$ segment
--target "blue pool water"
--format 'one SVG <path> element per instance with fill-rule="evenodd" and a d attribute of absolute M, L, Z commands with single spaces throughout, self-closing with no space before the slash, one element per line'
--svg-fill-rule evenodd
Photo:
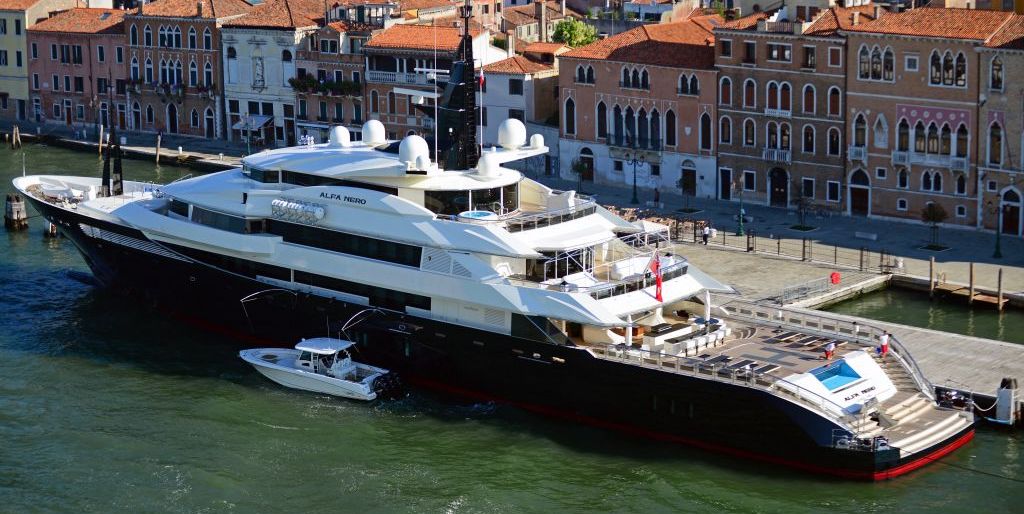
<path fill-rule="evenodd" d="M 838 389 L 861 378 L 845 361 L 814 370 L 811 373 L 824 385 L 831 391 Z"/>

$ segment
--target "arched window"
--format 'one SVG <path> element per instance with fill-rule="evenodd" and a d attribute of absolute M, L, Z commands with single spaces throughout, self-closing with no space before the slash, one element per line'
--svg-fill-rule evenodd
<path fill-rule="evenodd" d="M 783 111 L 791 111 L 792 97 L 791 87 L 789 83 L 782 83 L 779 90 L 779 108 Z"/>
<path fill-rule="evenodd" d="M 653 109 L 650 114 L 650 137 L 652 141 L 651 148 L 655 150 L 661 150 L 661 122 L 660 115 L 657 109 Z"/>
<path fill-rule="evenodd" d="M 962 174 L 958 174 L 956 181 L 956 188 L 955 192 L 959 195 L 965 195 L 967 191 L 966 190 L 966 177 Z"/>
<path fill-rule="evenodd" d="M 994 123 L 990 126 L 989 135 L 989 140 L 988 157 L 989 163 L 996 166 L 1001 165 L 1002 161 L 1003 132 L 1000 123 Z"/>
<path fill-rule="evenodd" d="M 139 102 L 134 102 L 132 106 L 132 114 L 133 128 L 138 129 L 142 127 L 141 108 Z"/>
<path fill-rule="evenodd" d="M 935 154 L 939 153 L 939 131 L 937 126 L 934 122 L 929 124 L 927 132 L 927 147 L 926 152 L 930 154 Z"/>
<path fill-rule="evenodd" d="M 227 58 L 230 59 L 237 59 L 237 50 L 233 47 L 228 47 L 227 52 Z"/>
<path fill-rule="evenodd" d="M 898 131 L 897 150 L 900 151 L 905 152 L 909 151 L 910 137 L 910 129 L 909 122 L 905 119 L 901 119 L 898 126 Z"/>
<path fill-rule="evenodd" d="M 700 137 L 700 145 L 702 150 L 711 150 L 713 145 L 712 144 L 712 121 L 710 115 L 706 112 L 701 115 L 700 122 L 700 128 L 701 132 Z"/>
<path fill-rule="evenodd" d="M 940 130 L 939 153 L 942 155 L 952 155 L 952 134 L 950 126 L 948 124 L 944 124 Z"/>
<path fill-rule="evenodd" d="M 189 85 L 194 86 L 198 85 L 199 81 L 198 67 L 195 61 L 191 61 L 189 65 Z"/>
<path fill-rule="evenodd" d="M 182 48 L 182 35 L 180 27 L 175 26 L 173 30 L 173 48 Z"/>
<path fill-rule="evenodd" d="M 921 189 L 929 192 L 932 188 L 932 176 L 930 172 L 926 172 L 922 174 L 922 182 Z"/>
<path fill-rule="evenodd" d="M 586 75 L 585 68 L 581 65 L 577 67 L 576 82 L 581 83 L 586 83 Z"/>
<path fill-rule="evenodd" d="M 188 48 L 193 49 L 197 48 L 197 33 L 194 27 L 190 27 L 188 33 Z"/>
<path fill-rule="evenodd" d="M 640 87 L 643 89 L 649 89 L 650 85 L 649 84 L 649 76 L 648 72 L 645 68 L 641 74 L 641 80 Z"/>
<path fill-rule="evenodd" d="M 876 119 L 876 122 L 873 127 L 873 141 L 876 148 L 888 148 L 888 127 L 884 116 L 880 114 Z"/>
<path fill-rule="evenodd" d="M 205 28 L 203 35 L 203 48 L 206 50 L 212 50 L 213 45 L 212 40 L 212 33 L 209 28 Z"/>
<path fill-rule="evenodd" d="M 840 90 L 836 87 L 833 86 L 829 91 L 828 115 L 835 116 L 840 115 L 842 107 L 841 101 Z"/>
<path fill-rule="evenodd" d="M 154 111 L 151 105 L 147 105 L 146 108 L 146 123 L 152 125 L 154 122 Z"/>
<path fill-rule="evenodd" d="M 924 123 L 918 120 L 914 127 L 914 151 L 918 153 L 926 153 L 926 133 Z"/>
<path fill-rule="evenodd" d="M 804 86 L 803 95 L 803 104 L 802 108 L 804 113 L 814 114 L 816 109 L 816 92 L 814 86 L 810 84 Z"/>
<path fill-rule="evenodd" d="M 840 154 L 841 142 L 841 136 L 840 132 L 838 128 L 833 127 L 829 129 L 828 136 L 828 155 L 836 156 Z"/>
<path fill-rule="evenodd" d="M 153 65 L 151 60 L 147 57 L 145 64 L 145 74 L 146 82 L 150 83 L 154 82 L 154 78 Z"/>
<path fill-rule="evenodd" d="M 182 64 L 180 60 L 175 60 L 174 65 L 174 77 L 173 84 L 183 84 L 183 68 Z"/>
<path fill-rule="evenodd" d="M 954 60 L 951 52 L 947 51 L 943 56 L 942 65 L 943 78 L 942 81 L 943 85 L 954 85 L 954 79 L 955 75 L 954 70 Z"/>
<path fill-rule="evenodd" d="M 238 77 L 237 50 L 232 46 L 227 47 L 227 58 L 226 82 L 229 84 L 233 84 L 237 83 Z"/>
<path fill-rule="evenodd" d="M 752 79 L 747 79 L 744 83 L 744 96 L 743 103 L 744 107 L 752 108 L 756 108 L 756 82 Z"/>
<path fill-rule="evenodd" d="M 770 148 L 778 148 L 778 128 L 776 122 L 768 122 L 766 126 L 766 146 Z"/>
<path fill-rule="evenodd" d="M 965 124 L 961 124 L 957 129 L 956 150 L 956 155 L 959 157 L 967 157 L 969 148 L 968 138 L 968 130 Z"/>
<path fill-rule="evenodd" d="M 690 79 L 689 89 L 691 95 L 699 95 L 700 91 L 698 79 L 696 75 L 692 75 Z"/>
<path fill-rule="evenodd" d="M 370 96 L 370 108 L 372 113 L 379 113 L 379 95 L 376 90 L 372 90 Z"/>
<path fill-rule="evenodd" d="M 596 137 L 602 138 L 607 136 L 607 109 L 604 102 L 599 102 L 597 106 L 597 116 L 596 114 L 597 128 Z"/>
<path fill-rule="evenodd" d="M 622 70 L 621 87 L 631 87 L 631 82 L 630 78 L 629 69 L 623 66 Z"/>
<path fill-rule="evenodd" d="M 641 86 L 639 72 L 637 69 L 633 69 L 631 75 L 631 87 L 636 88 L 640 88 Z"/>
<path fill-rule="evenodd" d="M 990 69 L 990 89 L 995 90 L 1003 90 L 1003 66 L 1000 57 L 994 57 L 991 62 Z"/>
<path fill-rule="evenodd" d="M 805 153 L 809 153 L 813 154 L 815 151 L 815 128 L 811 125 L 805 125 L 803 129 L 802 150 Z"/>
<path fill-rule="evenodd" d="M 791 150 L 791 126 L 787 123 L 781 123 L 779 129 L 779 148 L 786 150 Z"/>
<path fill-rule="evenodd" d="M 886 49 L 883 55 L 883 68 L 882 79 L 886 81 L 890 81 L 894 80 L 894 52 L 890 49 Z"/>
<path fill-rule="evenodd" d="M 649 129 L 649 120 L 646 112 L 644 108 L 641 108 L 638 113 L 637 119 L 638 131 L 638 140 L 640 148 L 648 148 L 650 136 Z"/>
<path fill-rule="evenodd" d="M 870 76 L 871 80 L 882 80 L 882 55 L 879 48 L 876 47 L 871 50 L 871 65 Z"/>
<path fill-rule="evenodd" d="M 576 119 L 575 104 L 572 98 L 567 98 L 565 104 L 565 133 L 574 135 L 576 132 Z"/>
<path fill-rule="evenodd" d="M 936 85 L 941 84 L 942 78 L 942 59 L 937 51 L 933 51 L 930 58 L 930 84 Z"/>
<path fill-rule="evenodd" d="M 937 192 L 942 192 L 943 188 L 942 181 L 943 181 L 941 172 L 936 171 L 933 175 L 932 180 L 932 191 Z"/>
<path fill-rule="evenodd" d="M 684 74 L 679 76 L 678 89 L 677 94 L 687 95 L 690 94 L 689 87 L 689 83 L 688 76 Z"/>
<path fill-rule="evenodd" d="M 138 31 L 136 25 L 132 24 L 130 27 L 130 45 L 137 46 L 139 42 L 138 39 Z"/>
<path fill-rule="evenodd" d="M 636 128 L 635 113 L 631 105 L 626 107 L 624 119 L 625 130 L 624 134 L 626 138 L 625 142 L 628 147 L 636 143 Z"/>
<path fill-rule="evenodd" d="M 720 104 L 725 105 L 731 105 L 732 101 L 732 88 L 731 79 L 727 77 L 723 77 L 720 82 L 719 100 Z"/>
<path fill-rule="evenodd" d="M 720 142 L 722 144 L 731 144 L 731 120 L 728 116 L 723 116 L 720 120 L 719 128 Z"/>
<path fill-rule="evenodd" d="M 211 63 L 207 62 L 204 66 L 204 85 L 207 87 L 212 87 L 213 83 L 213 72 Z"/>
<path fill-rule="evenodd" d="M 618 141 L 616 143 L 622 144 L 621 140 L 624 136 L 623 117 L 623 113 L 620 106 L 616 105 L 613 110 L 613 117 L 612 122 L 613 130 L 613 134 Z"/>
<path fill-rule="evenodd" d="M 587 67 L 586 78 L 586 82 L 592 84 L 596 83 L 595 82 L 595 74 L 594 69 L 593 67 L 588 65 Z"/>
<path fill-rule="evenodd" d="M 149 25 L 144 26 L 144 46 L 150 47 L 153 46 L 153 42 L 152 31 Z"/>
<path fill-rule="evenodd" d="M 866 80 L 870 78 L 870 60 L 869 51 L 866 46 L 862 46 L 858 54 L 858 78 L 861 79 Z"/>
<path fill-rule="evenodd" d="M 955 65 L 955 85 L 959 87 L 966 87 L 967 81 L 967 68 L 966 58 L 963 53 L 959 53 L 956 58 Z"/>
<path fill-rule="evenodd" d="M 192 109 L 190 115 L 190 122 L 192 128 L 198 128 L 200 124 L 200 117 L 198 112 L 196 109 Z"/>
<path fill-rule="evenodd" d="M 743 142 L 744 146 L 752 147 L 756 145 L 756 126 L 754 121 L 750 119 L 746 119 L 744 122 L 743 137 Z"/>
<path fill-rule="evenodd" d="M 861 147 L 866 146 L 866 121 L 863 114 L 858 114 L 854 122 L 854 146 Z"/>
<path fill-rule="evenodd" d="M 904 189 L 909 187 L 909 174 L 906 168 L 900 168 L 897 174 L 897 186 Z"/>
<path fill-rule="evenodd" d="M 168 82 L 167 77 L 167 70 L 166 63 L 162 58 L 159 63 L 159 71 L 160 83 L 164 83 Z"/>
<path fill-rule="evenodd" d="M 677 144 L 676 135 L 676 117 L 673 111 L 669 109 L 665 116 L 665 134 L 666 144 L 670 146 L 674 146 Z"/>
<path fill-rule="evenodd" d="M 282 85 L 288 85 L 288 80 L 295 76 L 295 65 L 293 61 L 293 53 L 289 50 L 283 50 L 281 59 L 282 61 Z"/>
<path fill-rule="evenodd" d="M 130 69 L 130 77 L 134 80 L 140 80 L 140 70 L 139 63 L 137 58 L 133 57 L 131 62 Z"/>
<path fill-rule="evenodd" d="M 158 29 L 158 47 L 167 47 L 167 39 L 166 30 L 165 26 L 161 25 Z"/>
<path fill-rule="evenodd" d="M 388 110 L 389 113 L 396 114 L 398 113 L 397 106 L 397 101 L 396 96 L 394 92 L 388 92 L 387 96 Z"/>
<path fill-rule="evenodd" d="M 778 85 L 774 82 L 770 82 L 767 86 L 766 105 L 768 109 L 779 109 L 778 105 L 779 93 Z"/>

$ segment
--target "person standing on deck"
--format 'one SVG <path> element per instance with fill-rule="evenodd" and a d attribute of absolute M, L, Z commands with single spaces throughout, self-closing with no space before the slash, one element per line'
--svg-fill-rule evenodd
<path fill-rule="evenodd" d="M 880 347 L 880 355 L 883 359 L 887 355 L 889 347 L 890 336 L 887 331 L 883 331 L 883 334 L 879 337 Z"/>
<path fill-rule="evenodd" d="M 833 357 L 836 346 L 834 341 L 830 341 L 825 347 L 824 351 L 825 353 L 825 359 L 830 361 Z"/>

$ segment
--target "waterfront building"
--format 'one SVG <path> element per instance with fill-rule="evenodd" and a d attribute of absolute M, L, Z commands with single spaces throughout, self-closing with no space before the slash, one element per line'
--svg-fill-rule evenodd
<path fill-rule="evenodd" d="M 530 124 L 532 130 L 535 124 L 546 125 L 551 121 L 557 127 L 559 56 L 571 50 L 560 43 L 534 43 L 523 49 L 523 55 L 516 55 L 484 66 L 485 84 L 481 114 L 484 145 L 498 145 L 498 128 L 504 120 L 513 118 Z M 549 146 L 557 145 L 557 131 L 551 131 L 552 139 L 541 130 Z"/>
<path fill-rule="evenodd" d="M 134 130 L 219 138 L 225 137 L 223 89 L 225 75 L 222 71 L 222 61 L 237 74 L 237 57 L 221 59 L 221 26 L 247 13 L 253 7 L 244 0 L 157 0 L 151 3 L 141 2 L 137 9 L 126 14 L 124 23 L 128 41 L 128 67 L 131 86 L 128 91 L 130 111 L 128 118 L 129 127 Z"/>
<path fill-rule="evenodd" d="M 945 223 L 971 227 L 978 226 L 982 217 L 980 170 L 1001 170 L 1016 151 L 1007 142 L 1002 111 L 988 110 L 985 119 L 980 116 L 978 104 L 991 93 L 984 80 L 990 76 L 982 62 L 983 49 L 1015 15 L 1007 12 L 961 9 L 924 8 L 894 13 L 877 7 L 874 21 L 854 21 L 842 31 L 847 35 L 849 58 L 847 62 L 847 182 L 842 189 L 848 195 L 847 212 L 854 215 L 896 217 L 920 221 L 922 208 L 933 202 L 942 206 L 949 216 Z"/>
<path fill-rule="evenodd" d="M 844 160 L 846 73 L 846 45 L 841 30 L 853 23 L 872 19 L 875 10 L 871 5 L 849 5 L 845 7 L 830 7 L 828 0 L 802 0 L 770 12 L 763 12 L 732 21 L 715 30 L 718 100 L 718 184 L 715 197 L 785 208 L 807 208 L 812 205 L 843 211 L 846 168 Z"/>
<path fill-rule="evenodd" d="M 717 195 L 718 185 L 715 165 L 717 73 L 714 67 L 715 56 L 713 26 L 724 21 L 717 16 L 696 16 L 680 22 L 642 26 L 560 55 L 560 78 L 561 138 L 559 144 L 559 172 L 563 177 L 575 179 L 579 170 L 583 180 L 625 186 L 635 183 L 644 188 L 658 188 L 664 191 L 681 187 L 686 191 L 704 197 Z"/>
<path fill-rule="evenodd" d="M 51 12 L 72 8 L 78 4 L 75 0 L 0 0 L 0 118 L 10 120 L 29 120 L 29 79 L 27 61 L 28 50 L 27 43 L 27 29 L 40 20 L 46 19 Z M 103 2 L 92 2 L 92 7 L 104 7 Z M 108 0 L 105 7 L 111 7 Z"/>
<path fill-rule="evenodd" d="M 385 124 L 388 139 L 400 138 L 410 134 L 428 135 L 433 127 L 431 119 L 420 114 L 413 106 L 418 103 L 427 106 L 433 105 L 433 99 L 415 94 L 416 91 L 435 92 L 434 79 L 439 75 L 444 81 L 459 48 L 462 29 L 448 26 L 412 25 L 395 25 L 372 36 L 364 47 L 366 58 L 366 85 L 364 102 L 367 119 L 376 119 Z M 506 51 L 490 45 L 490 34 L 485 30 L 472 30 L 473 52 L 477 68 L 507 57 Z M 436 73 L 428 70 L 441 70 Z"/>
<path fill-rule="evenodd" d="M 300 136 L 306 135 L 313 136 L 317 142 L 326 142 L 330 126 L 343 125 L 348 128 L 352 141 L 361 140 L 361 128 L 367 116 L 364 109 L 365 63 L 362 48 L 375 30 L 380 30 L 378 26 L 354 21 L 334 21 L 307 35 L 304 45 L 298 50 L 297 77 L 293 86 L 296 97 L 297 113 L 296 127 Z"/>
<path fill-rule="evenodd" d="M 126 80 L 124 20 L 125 11 L 118 9 L 76 8 L 60 12 L 30 27 L 27 31 L 29 86 L 31 99 L 31 120 L 80 127 L 101 125 L 109 128 L 113 124 L 122 129 L 126 129 Z"/>
<path fill-rule="evenodd" d="M 1024 107 L 1017 84 L 1024 83 L 1024 15 L 1011 18 L 980 50 L 980 78 L 979 113 L 984 141 L 979 143 L 978 177 L 977 190 L 978 203 L 977 208 L 982 227 L 989 230 L 998 230 L 1003 234 L 1011 236 L 1024 236 L 1024 124 Z"/>
<path fill-rule="evenodd" d="M 296 77 L 297 52 L 310 49 L 308 36 L 317 31 L 327 14 L 320 0 L 269 0 L 254 7 L 247 13 L 224 23 L 221 32 L 222 54 L 224 58 L 224 91 L 227 119 L 227 140 L 248 141 L 259 146 L 277 146 L 294 145 L 296 141 L 296 91 L 290 81 Z M 338 49 L 337 44 L 324 50 Z"/>

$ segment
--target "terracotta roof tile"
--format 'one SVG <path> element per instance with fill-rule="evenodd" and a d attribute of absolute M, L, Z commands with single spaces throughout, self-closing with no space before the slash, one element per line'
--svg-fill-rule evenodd
<path fill-rule="evenodd" d="M 0 10 L 14 10 L 19 11 L 27 9 L 40 1 L 41 0 L 0 0 Z"/>
<path fill-rule="evenodd" d="M 447 52 L 457 52 L 461 39 L 462 30 L 460 28 L 439 26 L 404 24 L 398 24 L 378 33 L 370 38 L 364 48 L 371 48 L 384 49 L 389 48 L 415 50 L 432 50 L 436 47 L 438 51 Z M 471 30 L 471 34 L 474 38 L 479 35 L 479 31 Z"/>
<path fill-rule="evenodd" d="M 850 8 L 838 7 L 834 7 L 822 12 L 816 19 L 812 21 L 810 26 L 804 30 L 804 34 L 808 35 L 826 37 L 836 35 L 839 30 L 848 30 L 852 25 L 854 12 L 859 13 L 859 23 L 864 23 L 874 20 L 874 5 L 869 4 Z"/>
<path fill-rule="evenodd" d="M 719 28 L 729 30 L 749 30 L 756 27 L 758 21 L 766 19 L 774 13 L 762 11 L 756 13 L 723 23 Z"/>
<path fill-rule="evenodd" d="M 142 15 L 147 16 L 185 17 L 198 17 L 197 0 L 155 0 L 154 2 L 148 3 L 142 7 Z M 252 8 L 251 4 L 244 0 L 204 0 L 202 18 L 220 18 L 244 14 Z M 133 13 L 138 15 L 138 9 Z"/>
<path fill-rule="evenodd" d="M 342 21 L 333 21 L 326 26 L 340 33 L 349 32 L 371 32 L 379 28 L 375 25 L 346 20 Z"/>
<path fill-rule="evenodd" d="M 50 32 L 92 34 L 108 33 L 113 34 L 123 34 L 123 22 L 125 11 L 118 9 L 77 8 L 63 11 L 28 28 L 30 32 Z"/>
<path fill-rule="evenodd" d="M 324 8 L 322 1 L 316 0 L 268 0 L 260 4 L 254 6 L 248 13 L 225 24 L 226 27 L 272 28 L 290 29 L 304 27 L 316 26 L 323 20 Z"/>
<path fill-rule="evenodd" d="M 533 24 L 539 21 L 535 15 L 537 10 L 535 6 L 532 2 L 525 5 L 505 8 L 502 12 L 502 17 L 509 23 L 515 26 L 520 26 Z M 558 2 L 550 1 L 546 3 L 547 12 L 546 15 L 549 21 L 556 20 L 560 20 L 566 17 L 561 12 L 561 8 Z"/>
<path fill-rule="evenodd" d="M 530 74 L 553 70 L 553 64 L 547 64 L 533 60 L 523 56 L 515 56 L 486 65 L 483 69 L 485 73 L 512 74 Z"/>
<path fill-rule="evenodd" d="M 1014 14 L 986 44 L 987 47 L 994 48 L 1012 50 L 1024 50 L 1024 16 Z"/>
<path fill-rule="evenodd" d="M 569 48 L 562 43 L 548 42 L 534 42 L 528 44 L 520 50 L 523 52 L 540 53 L 547 53 L 554 54 L 565 48 Z"/>
<path fill-rule="evenodd" d="M 399 10 L 403 11 L 412 10 L 416 10 L 461 5 L 462 1 L 457 3 L 455 0 L 399 0 Z"/>
<path fill-rule="evenodd" d="M 692 20 L 664 24 L 644 25 L 574 50 L 561 57 L 588 59 L 594 59 L 696 69 L 711 69 L 714 65 L 714 35 L 700 24 Z"/>
<path fill-rule="evenodd" d="M 954 8 L 938 8 L 924 7 L 896 13 L 886 12 L 877 20 L 850 26 L 844 30 L 851 32 L 900 35 L 986 41 L 994 34 L 1014 15 L 1010 12 Z"/>

